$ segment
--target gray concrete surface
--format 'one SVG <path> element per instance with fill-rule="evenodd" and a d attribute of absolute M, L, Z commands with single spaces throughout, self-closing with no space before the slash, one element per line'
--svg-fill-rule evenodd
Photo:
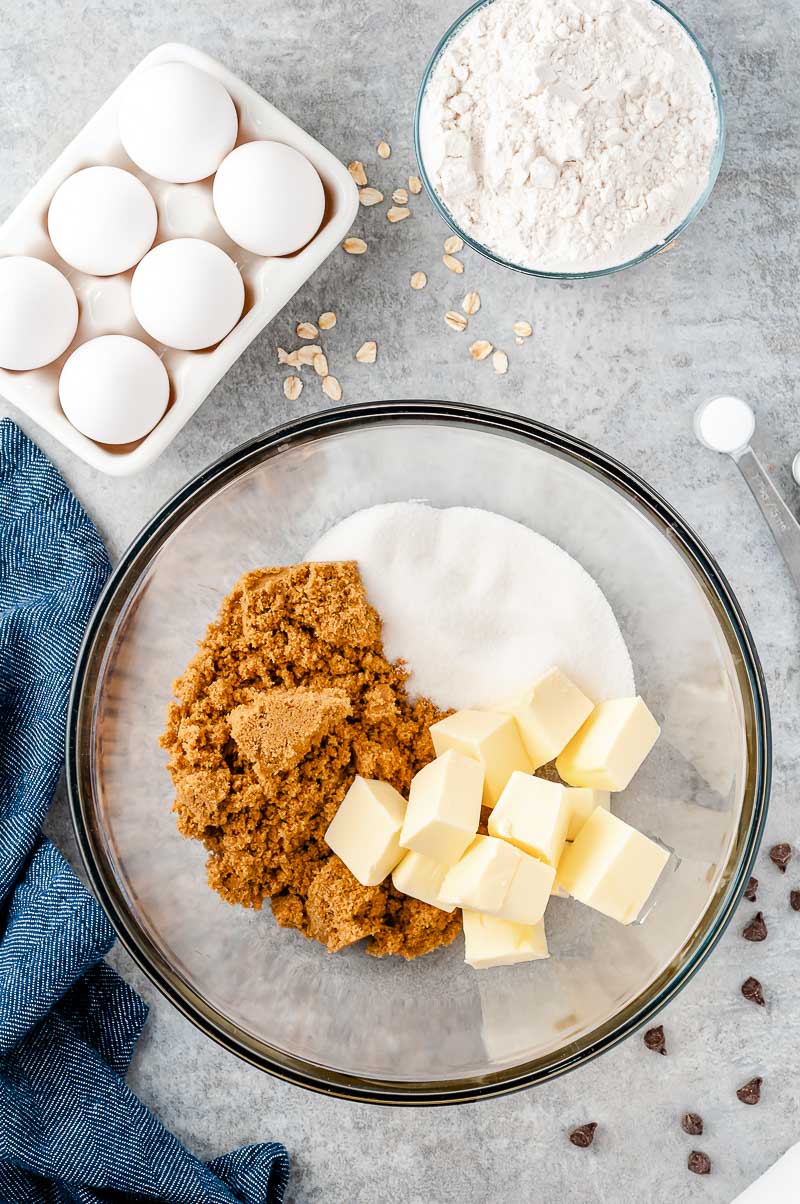
<path fill-rule="evenodd" d="M 90 511 L 115 557 L 159 503 L 220 452 L 280 421 L 322 406 L 324 397 L 311 381 L 296 404 L 284 400 L 274 346 L 290 343 L 294 323 L 332 307 L 340 317 L 328 345 L 347 400 L 437 395 L 520 411 L 564 428 L 619 456 L 666 494 L 717 554 L 751 621 L 768 679 L 774 713 L 775 785 L 766 842 L 800 840 L 798 601 L 785 569 L 734 466 L 703 452 L 692 439 L 690 417 L 696 402 L 711 391 L 737 391 L 757 403 L 764 446 L 794 504 L 799 503 L 787 466 L 800 441 L 797 389 L 799 341 L 796 284 L 800 270 L 796 136 L 800 106 L 796 77 L 800 43 L 797 1 L 684 0 L 679 9 L 711 51 L 720 73 L 731 125 L 726 161 L 711 203 L 677 247 L 641 269 L 605 281 L 564 286 L 513 278 L 465 253 L 466 276 L 452 277 L 440 263 L 443 227 L 423 196 L 413 201 L 413 218 L 392 228 L 377 211 L 361 213 L 354 231 L 370 239 L 370 253 L 359 260 L 335 254 L 234 367 L 160 461 L 141 477 L 112 481 L 89 470 L 23 418 L 21 424 L 50 454 Z M 760 947 L 742 942 L 735 922 L 706 967 L 663 1015 L 671 1056 L 656 1058 L 635 1038 L 588 1067 L 542 1089 L 498 1101 L 441 1110 L 385 1110 L 312 1096 L 246 1067 L 202 1036 L 161 999 L 120 951 L 112 958 L 153 1007 L 129 1080 L 144 1100 L 200 1155 L 207 1158 L 238 1144 L 270 1137 L 285 1140 L 294 1161 L 290 1204 L 471 1204 L 478 1201 L 658 1204 L 676 1200 L 726 1204 L 800 1135 L 800 1001 L 800 917 L 787 909 L 788 886 L 800 884 L 800 857 L 784 879 L 762 853 L 758 870 L 771 937 Z M 0 34 L 0 209 L 6 213 L 128 70 L 158 42 L 180 38 L 216 55 L 345 159 L 362 157 L 385 190 L 404 182 L 412 164 L 411 117 L 417 81 L 434 42 L 461 7 L 461 0 L 354 5 L 335 0 L 177 0 L 169 5 L 149 0 L 8 0 Z M 470 361 L 463 342 L 440 319 L 468 287 L 480 289 L 484 306 L 474 328 L 508 347 L 512 367 L 504 380 Z M 714 1159 L 713 1176 L 699 1180 L 684 1168 L 690 1142 L 677 1125 L 686 1108 L 703 1113 L 708 1132 L 697 1144 Z M 578 1151 L 566 1141 L 567 1128 L 590 1118 L 601 1126 L 593 1149 Z M 747 972 L 762 978 L 771 1004 L 763 1011 L 742 1000 L 738 988 Z M 747 1109 L 735 1099 L 734 1089 L 757 1072 L 765 1077 L 761 1106 Z M 75 852 L 61 795 L 49 828 L 72 857 Z M 379 362 L 368 368 L 352 361 L 352 351 L 368 336 L 379 341 Z M 511 320 L 529 317 L 536 334 L 521 350 L 508 337 Z M 407 279 L 416 268 L 429 272 L 428 290 L 411 294 Z M 379 164 L 373 149 L 382 137 L 392 143 L 392 158 Z"/>

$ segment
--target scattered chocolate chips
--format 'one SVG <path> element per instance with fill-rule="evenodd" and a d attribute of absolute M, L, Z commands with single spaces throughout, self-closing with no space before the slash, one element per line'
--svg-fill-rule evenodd
<path fill-rule="evenodd" d="M 741 987 L 741 992 L 744 998 L 761 1006 L 765 1006 L 765 999 L 762 986 L 759 980 L 751 976 L 744 981 Z"/>
<path fill-rule="evenodd" d="M 688 1113 L 683 1116 L 681 1122 L 681 1126 L 684 1132 L 690 1135 L 703 1135 L 704 1127 L 702 1118 L 698 1114 Z"/>
<path fill-rule="evenodd" d="M 758 884 L 759 886 L 758 879 L 752 876 L 751 876 L 743 893 L 745 899 L 751 902 L 755 902 L 757 898 Z"/>
<path fill-rule="evenodd" d="M 710 1174 L 711 1170 L 711 1161 L 707 1154 L 699 1151 L 692 1151 L 688 1158 L 688 1169 L 695 1174 L 704 1175 Z"/>
<path fill-rule="evenodd" d="M 793 889 L 790 893 L 790 905 L 793 911 L 800 911 L 800 889 Z"/>
<path fill-rule="evenodd" d="M 792 849 L 790 844 L 783 842 L 772 847 L 769 854 L 771 860 L 784 874 L 792 856 Z"/>
<path fill-rule="evenodd" d="M 736 1096 L 743 1103 L 750 1105 L 755 1105 L 760 1102 L 762 1078 L 758 1075 L 736 1091 Z"/>
<path fill-rule="evenodd" d="M 592 1145 L 597 1127 L 596 1122 L 592 1122 L 576 1127 L 569 1135 L 569 1139 L 572 1144 L 579 1148 L 587 1148 Z"/>
<path fill-rule="evenodd" d="M 643 1038 L 645 1044 L 648 1049 L 659 1054 L 666 1055 L 666 1041 L 663 1026 L 659 1025 L 646 1031 Z"/>
<path fill-rule="evenodd" d="M 754 942 L 760 942 L 766 939 L 768 932 L 767 926 L 763 916 L 763 913 L 759 911 L 742 931 L 742 936 L 747 940 Z"/>

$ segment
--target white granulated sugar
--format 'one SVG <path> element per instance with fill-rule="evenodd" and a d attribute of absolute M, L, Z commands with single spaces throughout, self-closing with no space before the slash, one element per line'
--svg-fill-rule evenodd
<path fill-rule="evenodd" d="M 404 658 L 410 670 L 409 689 L 413 696 L 426 695 L 442 708 L 489 707 L 514 695 L 554 664 L 563 670 L 595 701 L 634 694 L 634 678 L 630 657 L 610 605 L 590 575 L 560 547 L 525 526 L 488 511 L 461 507 L 441 509 L 410 502 L 383 505 L 357 512 L 325 533 L 310 550 L 307 561 L 356 560 L 369 599 L 382 617 L 384 648 L 389 659 Z"/>
<path fill-rule="evenodd" d="M 509 262 L 544 271 L 583 272 L 617 266 L 662 243 L 685 218 L 706 187 L 719 131 L 709 72 L 692 39 L 670 15 L 647 0 L 494 0 L 467 20 L 445 49 L 433 72 L 424 99 L 421 124 L 422 157 L 432 184 L 457 223 L 470 235 Z"/>

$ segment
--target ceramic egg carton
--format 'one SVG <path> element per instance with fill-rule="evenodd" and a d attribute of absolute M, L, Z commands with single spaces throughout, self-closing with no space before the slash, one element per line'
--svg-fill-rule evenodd
<path fill-rule="evenodd" d="M 358 210 L 357 190 L 346 168 L 334 155 L 221 64 L 189 46 L 167 43 L 148 55 L 80 131 L 0 228 L 0 255 L 30 255 L 51 263 L 67 277 L 78 298 L 80 314 L 76 335 L 64 354 L 44 367 L 27 371 L 0 370 L 0 392 L 88 464 L 110 475 L 130 475 L 150 465 L 165 449 L 241 353 L 343 239 Z M 293 146 L 313 164 L 323 183 L 326 203 L 322 226 L 303 250 L 282 258 L 265 258 L 243 250 L 226 235 L 215 216 L 212 200 L 213 177 L 193 184 L 175 184 L 154 178 L 138 168 L 126 154 L 117 133 L 117 117 L 121 96 L 131 77 L 158 64 L 177 61 L 189 63 L 221 81 L 237 108 L 239 125 L 236 145 L 258 139 L 271 139 Z M 245 284 L 245 301 L 241 319 L 218 345 L 201 351 L 180 351 L 152 340 L 136 320 L 129 300 L 133 269 L 117 276 L 97 277 L 78 272 L 59 257 L 48 237 L 47 212 L 53 195 L 66 178 L 85 167 L 102 164 L 121 167 L 141 179 L 153 197 L 159 214 L 155 245 L 177 237 L 197 237 L 222 247 L 238 266 Z M 164 417 L 146 437 L 125 445 L 102 445 L 81 434 L 66 418 L 59 403 L 58 382 L 63 364 L 76 347 L 91 338 L 114 333 L 131 335 L 148 344 L 161 357 L 170 378 L 170 401 Z"/>

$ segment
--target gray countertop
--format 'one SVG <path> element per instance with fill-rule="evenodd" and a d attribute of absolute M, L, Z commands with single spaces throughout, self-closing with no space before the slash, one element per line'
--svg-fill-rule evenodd
<path fill-rule="evenodd" d="M 678 508 L 719 558 L 753 627 L 774 708 L 775 780 L 765 847 L 784 839 L 800 846 L 798 599 L 759 514 L 731 462 L 705 452 L 693 441 L 690 418 L 696 402 L 713 391 L 739 392 L 757 405 L 763 447 L 792 503 L 800 502 L 787 468 L 800 439 L 796 383 L 800 354 L 797 300 L 800 248 L 797 232 L 800 25 L 797 1 L 684 0 L 679 9 L 712 54 L 721 77 L 730 123 L 727 157 L 715 192 L 702 216 L 673 249 L 643 267 L 602 281 L 563 285 L 518 279 L 465 252 L 466 274 L 456 278 L 440 264 L 445 230 L 425 197 L 414 198 L 412 219 L 392 227 L 378 210 L 360 212 L 354 230 L 371 242 L 361 260 L 335 253 L 247 351 L 155 466 L 138 477 L 118 480 L 98 476 L 0 400 L 54 460 L 88 509 L 115 558 L 158 505 L 219 453 L 279 422 L 321 407 L 325 399 L 313 380 L 294 404 L 284 399 L 274 347 L 292 345 L 294 323 L 334 308 L 339 320 L 327 343 L 347 401 L 409 395 L 479 402 L 540 418 L 601 446 L 642 474 Z M 771 936 L 762 946 L 741 941 L 742 912 L 700 974 L 664 1012 L 670 1056 L 655 1057 L 637 1036 L 589 1066 L 543 1088 L 496 1101 L 439 1110 L 380 1109 L 311 1095 L 248 1068 L 199 1033 L 164 1001 L 118 949 L 111 958 L 153 1007 L 128 1080 L 143 1099 L 200 1156 L 209 1157 L 247 1141 L 284 1140 L 293 1159 L 290 1202 L 429 1204 L 541 1200 L 543 1204 L 690 1201 L 725 1204 L 799 1137 L 800 916 L 788 910 L 789 885 L 800 885 L 800 858 L 783 878 L 761 853 L 757 872 Z M 389 192 L 412 172 L 411 119 L 417 83 L 429 52 L 463 1 L 349 4 L 319 0 L 176 0 L 13 0 L 4 13 L 0 67 L 0 210 L 7 212 L 134 64 L 163 40 L 184 40 L 218 57 L 344 159 L 363 158 L 378 186 Z M 465 342 L 441 321 L 468 288 L 479 289 L 484 304 L 474 328 L 510 351 L 510 370 L 504 379 L 468 358 Z M 714 1174 L 703 1180 L 686 1172 L 687 1139 L 677 1123 L 686 1109 L 702 1113 Z M 62 791 L 48 825 L 56 840 L 77 860 Z M 575 1150 L 566 1140 L 567 1129 L 591 1118 L 601 1126 L 592 1150 Z M 740 997 L 739 984 L 751 972 L 763 981 L 770 1005 L 760 1010 Z M 741 1106 L 734 1090 L 756 1073 L 765 1076 L 760 1107 Z M 528 317 L 536 332 L 523 348 L 515 347 L 508 328 L 517 317 Z M 378 341 L 378 363 L 360 366 L 351 353 L 367 337 Z M 428 272 L 428 289 L 412 294 L 407 279 L 417 268 Z M 381 164 L 373 150 L 382 137 L 392 145 L 392 158 Z"/>

